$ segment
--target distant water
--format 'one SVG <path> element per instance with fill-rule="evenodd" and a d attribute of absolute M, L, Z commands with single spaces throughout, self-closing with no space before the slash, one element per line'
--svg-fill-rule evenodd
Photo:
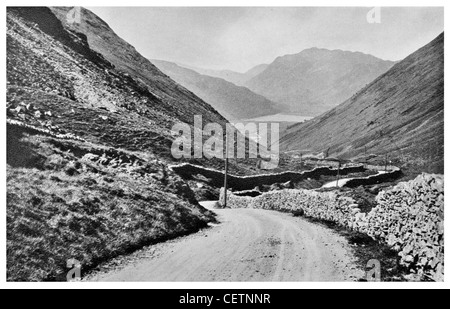
<path fill-rule="evenodd" d="M 246 119 L 242 121 L 247 122 L 288 122 L 292 123 L 303 122 L 311 119 L 314 117 L 296 115 L 294 114 L 288 114 L 278 113 L 280 114 L 276 114 L 259 117 L 250 119 Z"/>
<path fill-rule="evenodd" d="M 276 114 L 270 115 L 249 119 L 245 119 L 232 122 L 235 123 L 243 123 L 245 124 L 251 122 L 259 123 L 264 122 L 270 123 L 272 122 L 276 122 L 280 123 L 280 133 L 285 130 L 288 125 L 295 123 L 299 123 L 308 120 L 312 119 L 314 117 L 296 115 L 294 114 L 287 114 L 280 113 Z M 256 141 L 262 136 L 258 136 L 258 131 L 252 131 L 250 132 L 246 132 L 246 134 L 249 134 L 249 138 Z M 244 131 L 240 133 L 245 134 Z"/>

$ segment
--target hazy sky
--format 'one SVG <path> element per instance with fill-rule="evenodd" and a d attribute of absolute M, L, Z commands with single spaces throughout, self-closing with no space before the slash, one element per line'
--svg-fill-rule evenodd
<path fill-rule="evenodd" d="M 150 59 L 161 59 L 205 68 L 220 69 L 229 69 L 242 72 L 260 63 L 270 63 L 278 56 L 297 53 L 307 48 L 316 47 L 364 52 L 388 60 L 400 60 L 427 43 L 444 30 L 444 13 L 442 8 L 381 8 L 381 23 L 368 23 L 366 19 L 367 12 L 372 8 L 321 8 L 317 7 L 293 8 L 260 8 L 238 7 L 219 8 L 185 7 L 158 8 L 144 7 L 87 7 L 108 23 L 115 32 L 134 46 L 141 54 Z"/>

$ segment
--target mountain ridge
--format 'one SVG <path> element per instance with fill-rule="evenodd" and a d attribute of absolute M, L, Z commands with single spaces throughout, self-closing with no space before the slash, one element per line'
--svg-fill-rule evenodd
<path fill-rule="evenodd" d="M 349 97 L 391 67 L 395 62 L 385 61 L 364 53 L 339 50 L 332 50 L 321 48 L 310 48 L 297 53 L 277 57 L 266 69 L 245 83 L 249 89 L 264 96 L 277 103 L 289 106 L 290 112 L 300 113 L 305 116 L 315 116 L 330 109 Z"/>
<path fill-rule="evenodd" d="M 260 64 L 253 67 L 244 72 L 238 72 L 231 70 L 226 69 L 222 70 L 206 69 L 188 65 L 179 63 L 176 63 L 180 66 L 194 71 L 200 74 L 223 79 L 234 84 L 238 86 L 245 86 L 245 83 L 250 79 L 259 74 L 267 68 L 269 64 Z"/>
<path fill-rule="evenodd" d="M 221 114 L 230 121 L 238 121 L 243 119 L 252 118 L 278 113 L 279 110 L 274 103 L 262 96 L 254 93 L 246 87 L 236 85 L 219 77 L 214 77 L 199 73 L 172 62 L 161 60 L 152 59 L 151 61 L 163 72 L 177 82 L 193 92 L 216 109 Z"/>
<path fill-rule="evenodd" d="M 329 149 L 330 154 L 347 158 L 363 155 L 365 151 L 383 156 L 388 156 L 400 166 L 417 170 L 443 173 L 443 132 L 444 88 L 443 83 L 444 79 L 443 64 L 444 32 L 439 36 L 404 59 L 396 64 L 350 98 L 331 110 L 303 124 L 292 126 L 286 135 L 281 138 L 281 148 L 288 151 L 303 151 L 308 149 L 314 151 L 324 151 Z"/>

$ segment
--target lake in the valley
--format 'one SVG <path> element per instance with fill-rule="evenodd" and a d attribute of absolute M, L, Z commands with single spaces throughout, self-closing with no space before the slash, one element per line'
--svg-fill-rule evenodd
<path fill-rule="evenodd" d="M 234 124 L 238 123 L 242 123 L 245 125 L 249 123 L 254 123 L 258 126 L 259 123 L 279 123 L 280 137 L 283 133 L 287 128 L 287 127 L 296 123 L 300 123 L 311 119 L 314 117 L 307 116 L 303 116 L 294 114 L 290 114 L 278 113 L 279 114 L 268 115 L 250 119 L 245 119 L 238 121 L 233 121 Z M 256 140 L 258 135 L 257 131 L 247 133 L 251 139 Z M 248 126 L 247 129 L 251 129 Z M 270 128 L 269 133 L 270 135 Z M 240 132 L 243 133 L 245 132 Z"/>

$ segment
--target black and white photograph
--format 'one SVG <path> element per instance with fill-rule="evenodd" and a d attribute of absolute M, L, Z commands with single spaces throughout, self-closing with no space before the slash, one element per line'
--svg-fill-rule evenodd
<path fill-rule="evenodd" d="M 63 6 L 20 6 L 8 1 L 6 8 L 6 105 L 4 215 L 5 284 L 58 282 L 66 288 L 114 283 L 169 287 L 182 282 L 184 287 L 212 287 L 222 283 L 251 284 L 262 283 L 268 289 L 280 282 L 298 287 L 313 282 L 335 287 L 345 283 L 360 287 L 389 283 L 444 284 L 444 4 L 439 5 L 381 6 L 362 3 L 358 6 L 330 6 L 267 4 L 256 6 L 180 2 L 170 6 L 150 1 L 137 6 L 131 2 L 86 6 L 73 5 Z M 227 294 L 219 299 L 185 295 L 175 302 L 212 305 L 216 302 L 231 304 L 270 303 L 270 294 Z"/>

